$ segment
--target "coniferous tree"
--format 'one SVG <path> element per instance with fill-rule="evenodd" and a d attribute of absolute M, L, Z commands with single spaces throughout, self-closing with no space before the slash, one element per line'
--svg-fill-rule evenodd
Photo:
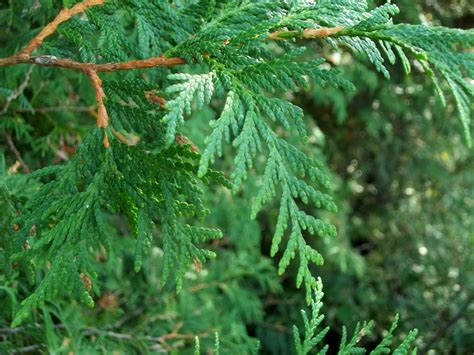
<path fill-rule="evenodd" d="M 251 209 L 243 201 L 241 223 L 250 223 L 245 216 L 255 218 L 268 205 L 277 204 L 270 255 L 278 257 L 278 274 L 294 269 L 296 287 L 304 286 L 307 303 L 313 303 L 313 317 L 304 319 L 305 339 L 301 343 L 295 330 L 296 353 L 309 353 L 325 333 L 314 336 L 321 297 L 320 284 L 312 265 L 322 265 L 324 255 L 309 242 L 310 234 L 329 240 L 338 234 L 332 221 L 338 209 L 331 191 L 331 176 L 323 157 L 311 157 L 303 147 L 309 138 L 302 109 L 291 100 L 291 95 L 312 86 L 349 96 L 355 91 L 352 81 L 337 68 L 337 64 L 307 50 L 304 46 L 315 41 L 368 58 L 375 70 L 388 79 L 391 65 L 399 61 L 407 74 L 419 69 L 431 80 L 442 105 L 454 101 L 466 145 L 471 145 L 470 120 L 472 89 L 473 54 L 467 50 L 474 44 L 473 31 L 393 23 L 398 7 L 389 3 L 370 9 L 365 1 L 342 0 L 338 1 L 119 1 L 87 0 L 83 1 L 31 1 L 30 7 L 14 2 L 2 7 L 0 17 L 7 25 L 2 34 L 4 57 L 0 58 L 3 106 L 1 123 L 6 142 L 20 166 L 1 166 L 2 231 L 0 269 L 10 304 L 5 316 L 12 316 L 12 327 L 20 326 L 39 309 L 49 333 L 47 349 L 59 347 L 51 334 L 59 331 L 51 317 L 68 318 L 47 306 L 66 296 L 92 307 L 97 299 L 107 306 L 105 295 L 100 298 L 102 280 L 114 272 L 114 261 L 133 247 L 133 270 L 138 273 L 146 265 L 144 288 L 158 283 L 172 295 L 179 293 L 181 308 L 200 303 L 189 289 L 183 289 L 186 280 L 206 267 L 222 237 L 219 223 L 209 223 L 213 212 L 211 195 L 251 190 Z M 228 324 L 239 318 L 259 319 L 258 306 L 252 308 L 252 291 L 243 287 L 238 278 L 239 265 L 254 262 L 255 270 L 250 274 L 260 291 L 281 289 L 269 259 L 254 260 L 230 253 L 235 270 L 221 280 L 217 262 L 208 271 L 224 291 L 229 283 L 229 300 L 247 296 L 249 301 Z M 368 325 L 357 328 L 351 341 L 344 330 L 340 353 L 354 352 L 360 332 L 367 332 Z M 185 133 L 198 117 L 211 128 L 200 127 L 203 136 L 198 143 L 188 137 L 197 133 Z M 256 345 L 238 336 L 232 339 L 243 354 L 251 351 Z M 142 341 L 155 343 L 170 351 L 165 337 L 143 337 Z M 208 319 L 209 326 L 191 336 L 208 337 L 218 320 Z M 397 351 L 405 354 L 416 333 L 410 333 Z M 170 331 L 170 339 L 181 339 L 177 321 Z M 119 283 L 131 260 L 123 260 L 124 267 L 114 276 Z M 248 236 L 240 249 L 259 247 Z M 50 164 L 51 150 L 64 164 Z M 172 310 L 167 300 L 149 301 Z M 98 329 L 87 329 L 84 337 L 101 334 Z M 389 343 L 386 339 L 375 352 L 384 352 Z M 262 177 L 256 182 L 247 175 L 251 171 Z M 67 329 L 70 336 L 81 329 Z M 243 228 L 234 235 L 250 233 Z M 205 283 L 193 287 L 214 287 Z M 21 167 L 26 174 L 14 173 Z"/>

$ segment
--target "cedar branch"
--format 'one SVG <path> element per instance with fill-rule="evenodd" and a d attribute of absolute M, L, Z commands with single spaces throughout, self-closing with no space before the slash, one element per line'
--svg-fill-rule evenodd
<path fill-rule="evenodd" d="M 78 62 L 68 58 L 60 58 L 50 55 L 31 56 L 36 49 L 40 47 L 45 39 L 56 32 L 59 25 L 67 21 L 76 14 L 83 13 L 90 7 L 104 4 L 105 0 L 84 0 L 69 9 L 65 8 L 32 39 L 25 48 L 10 57 L 0 58 L 0 67 L 21 64 L 33 64 L 43 66 L 57 67 L 82 71 L 88 76 L 94 88 L 98 107 L 97 120 L 97 126 L 103 129 L 107 128 L 109 119 L 104 102 L 106 96 L 103 89 L 101 79 L 97 73 L 150 68 L 162 66 L 167 67 L 179 65 L 188 63 L 184 58 L 174 57 L 169 58 L 161 56 L 140 60 L 133 60 L 121 62 L 114 62 L 101 64 Z M 343 27 L 326 28 L 322 27 L 317 29 L 306 29 L 303 33 L 296 31 L 276 31 L 267 35 L 267 40 L 282 40 L 301 37 L 307 39 L 311 39 L 329 37 L 343 30 Z M 109 147 L 109 141 L 106 133 L 104 130 L 104 146 Z M 120 139 L 121 135 L 114 131 L 115 135 Z"/>

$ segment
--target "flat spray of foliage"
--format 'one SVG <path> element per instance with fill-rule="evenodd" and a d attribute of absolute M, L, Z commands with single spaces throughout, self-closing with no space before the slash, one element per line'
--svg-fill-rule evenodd
<path fill-rule="evenodd" d="M 112 216 L 125 215 L 136 238 L 135 271 L 140 271 L 143 260 L 158 237 L 163 251 L 162 283 L 173 282 L 180 292 L 183 277 L 191 264 L 197 267 L 216 255 L 202 247 L 204 242 L 221 238 L 221 231 L 189 223 L 208 214 L 208 207 L 203 205 L 202 196 L 208 185 L 223 186 L 237 193 L 256 163 L 264 166 L 262 182 L 252 204 L 252 219 L 268 204 L 277 201 L 279 209 L 271 250 L 272 257 L 280 252 L 279 273 L 284 273 L 292 261 L 297 263 L 297 286 L 305 286 L 308 302 L 316 302 L 311 319 L 306 319 L 306 340 L 296 340 L 298 352 L 303 354 L 321 339 L 311 333 L 318 323 L 319 296 L 314 300 L 313 292 L 321 288 L 310 266 L 323 263 L 323 256 L 306 242 L 308 235 L 329 238 L 336 236 L 336 229 L 327 218 L 322 219 L 307 213 L 304 204 L 331 212 L 337 209 L 329 190 L 331 183 L 325 165 L 308 157 L 301 148 L 308 138 L 301 109 L 290 102 L 288 94 L 306 88 L 311 84 L 354 90 L 353 85 L 322 57 L 308 61 L 301 60 L 307 41 L 326 41 L 334 47 L 342 46 L 368 57 L 376 70 L 389 77 L 388 65 L 400 61 L 408 74 L 413 62 L 432 79 L 443 104 L 447 93 L 455 99 L 467 143 L 471 144 L 469 112 L 474 89 L 468 79 L 474 71 L 472 48 L 474 44 L 474 32 L 420 25 L 393 24 L 392 17 L 399 9 L 390 2 L 372 10 L 361 0 L 279 1 L 206 0 L 190 1 L 130 0 L 125 1 L 86 0 L 81 2 L 65 1 L 66 7 L 43 29 L 25 29 L 26 43 L 10 50 L 0 62 L 2 76 L 18 65 L 34 66 L 36 71 L 69 70 L 81 72 L 95 94 L 97 127 L 84 138 L 75 155 L 65 164 L 46 167 L 27 175 L 9 174 L 3 166 L 0 179 L 1 216 L 0 269 L 12 278 L 18 272 L 26 273 L 34 283 L 37 269 L 46 270 L 33 293 L 24 300 L 16 313 L 13 326 L 21 324 L 35 307 L 60 297 L 73 296 L 93 307 L 94 301 L 90 291 L 99 273 L 96 254 L 111 249 L 109 230 Z M 209 123 L 212 129 L 201 152 L 179 132 L 189 114 L 211 104 L 219 107 L 220 115 Z M 214 170 L 216 160 L 231 151 L 235 158 L 232 172 Z M 1 93 L 8 103 L 16 99 L 26 100 L 20 89 Z M 1 13 L 3 18 L 18 16 L 18 8 L 13 5 Z M 299 133 L 300 143 L 290 143 L 285 135 L 292 130 Z M 355 346 L 356 334 L 352 340 L 343 339 L 343 349 Z M 146 75 L 146 68 L 162 68 L 161 72 L 150 77 Z M 128 77 L 114 75 L 117 71 L 130 71 Z"/>

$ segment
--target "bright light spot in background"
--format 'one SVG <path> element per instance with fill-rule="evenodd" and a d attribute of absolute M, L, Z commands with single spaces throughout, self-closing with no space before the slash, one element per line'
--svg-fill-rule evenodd
<path fill-rule="evenodd" d="M 459 271 L 458 269 L 450 268 L 448 275 L 451 278 L 457 278 L 459 275 Z"/>
<path fill-rule="evenodd" d="M 428 251 L 428 249 L 424 246 L 420 246 L 418 249 L 419 254 L 423 256 L 427 255 Z"/>

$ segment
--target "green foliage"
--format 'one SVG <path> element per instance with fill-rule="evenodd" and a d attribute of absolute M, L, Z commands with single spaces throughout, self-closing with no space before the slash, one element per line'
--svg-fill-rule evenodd
<path fill-rule="evenodd" d="M 324 295 L 322 291 L 322 284 L 319 279 L 314 290 L 314 295 L 311 304 L 311 314 L 309 318 L 305 311 L 301 311 L 304 323 L 304 336 L 302 341 L 298 328 L 295 325 L 293 330 L 295 339 L 296 354 L 303 355 L 311 353 L 326 354 L 329 350 L 329 345 L 319 346 L 329 330 L 329 326 L 319 331 L 318 328 L 325 316 L 320 314 L 320 310 L 323 305 L 321 301 Z M 411 351 L 412 345 L 417 335 L 418 330 L 412 330 L 406 337 L 401 344 L 392 351 L 390 347 L 393 340 L 393 333 L 397 326 L 399 318 L 397 315 L 388 332 L 381 341 L 370 354 L 381 354 L 385 353 L 402 354 L 416 354 L 416 347 Z M 348 341 L 347 334 L 347 330 L 345 326 L 343 328 L 341 341 L 338 352 L 339 355 L 348 354 L 364 354 L 367 350 L 357 345 L 363 337 L 370 334 L 373 326 L 372 322 L 361 324 L 357 323 L 352 337 Z"/>
<path fill-rule="evenodd" d="M 433 81 L 444 107 L 447 103 L 440 86 L 436 73 L 440 74 L 448 83 L 456 102 L 463 127 L 466 140 L 471 147 L 470 109 L 471 103 L 469 98 L 473 95 L 473 85 L 465 80 L 465 76 L 473 76 L 472 66 L 474 55 L 461 49 L 469 49 L 474 43 L 472 30 L 468 31 L 440 28 L 428 28 L 422 25 L 403 25 L 394 25 L 384 28 L 378 28 L 374 30 L 369 25 L 355 26 L 342 32 L 341 35 L 356 36 L 366 36 L 371 39 L 380 41 L 380 45 L 391 63 L 395 63 L 395 54 L 392 49 L 393 44 L 400 57 L 407 73 L 410 73 L 410 65 L 404 53 L 406 51 L 414 55 L 427 74 Z M 374 42 L 371 42 L 373 46 L 368 56 L 378 69 L 383 68 L 381 55 Z M 384 74 L 389 75 L 385 69 Z M 375 22 L 374 27 L 379 25 Z"/>
<path fill-rule="evenodd" d="M 450 91 L 462 123 L 465 139 L 471 146 L 471 113 L 474 35 L 472 31 L 438 26 L 394 24 L 400 9 L 390 2 L 374 8 L 365 1 L 348 0 L 294 1 L 253 1 L 239 0 L 211 1 L 111 0 L 61 24 L 56 34 L 48 38 L 37 52 L 92 63 L 117 62 L 163 55 L 185 58 L 187 66 L 101 74 L 110 124 L 104 131 L 94 127 L 94 93 L 84 73 L 55 68 L 14 66 L 0 69 L 0 129 L 8 142 L 0 153 L 13 153 L 14 160 L 0 163 L 0 293 L 10 301 L 2 316 L 17 327 L 31 318 L 44 323 L 47 336 L 44 347 L 51 351 L 62 346 L 61 338 L 76 339 L 68 349 L 88 351 L 97 346 L 125 349 L 113 340 L 102 340 L 104 345 L 91 344 L 90 336 L 99 334 L 114 339 L 115 325 L 106 330 L 57 329 L 51 314 L 65 325 L 75 315 L 52 311 L 60 299 L 74 299 L 89 307 L 104 299 L 104 291 L 123 292 L 123 299 L 132 298 L 129 314 L 143 296 L 167 321 L 159 325 L 146 318 L 124 330 L 139 333 L 134 351 L 194 349 L 195 354 L 215 347 L 216 352 L 250 353 L 257 343 L 246 328 L 249 324 L 260 330 L 266 318 L 264 295 L 283 293 L 275 270 L 299 289 L 304 284 L 305 300 L 313 307 L 310 317 L 303 313 L 304 339 L 294 328 L 295 353 L 326 352 L 330 348 L 320 345 L 329 328 L 319 331 L 322 290 L 317 275 L 329 272 L 313 266 L 326 263 L 352 275 L 370 274 L 358 253 L 350 249 L 350 207 L 337 176 L 347 166 L 329 158 L 352 152 L 352 142 L 341 137 L 342 127 L 323 126 L 328 144 L 324 153 L 314 145 L 325 146 L 318 125 L 324 126 L 324 117 L 309 129 L 305 98 L 331 107 L 339 122 L 354 123 L 351 106 L 359 97 L 356 89 L 374 92 L 381 85 L 376 74 L 362 65 L 366 57 L 380 74 L 403 85 L 393 65 L 399 60 L 410 82 L 424 83 L 412 69 L 412 65 L 430 78 L 447 112 L 452 112 L 452 101 L 442 93 Z M 26 1 L 21 6 L 16 2 L 0 5 L 0 18 L 3 22 L 1 57 L 7 57 L 22 47 L 63 8 L 79 1 Z M 390 145 L 396 135 L 383 126 L 393 124 L 389 108 L 385 118 L 370 102 L 358 111 L 363 131 Z M 340 354 L 363 352 L 360 341 L 374 326 L 370 323 L 358 324 L 351 339 L 343 329 Z M 158 334 L 172 333 L 182 321 L 186 336 L 170 345 L 163 339 L 142 334 L 144 328 Z M 385 211 L 392 218 L 409 219 L 413 201 L 401 201 L 398 210 Z M 389 352 L 398 318 L 373 353 Z M 20 153 L 34 172 L 20 175 L 10 168 Z M 325 30 L 339 27 L 338 31 L 314 40 L 305 37 L 305 29 Z M 410 331 L 394 353 L 407 354 L 417 333 Z M 396 94 L 383 90 L 380 101 L 388 107 Z M 85 324 L 107 307 L 99 309 L 79 316 Z M 157 301 L 149 293 L 158 283 L 164 299 Z M 261 255 L 263 250 L 278 261 L 278 267 Z M 258 233 L 260 224 L 247 218 L 271 221 Z M 449 201 L 463 207 L 461 194 Z M 149 97 L 158 96 L 167 103 L 160 106 Z M 458 186 L 471 187 L 464 176 Z M 104 134 L 110 140 L 110 148 L 104 148 Z M 12 145 L 8 140 L 21 144 L 19 153 Z M 120 291 L 122 279 L 131 289 Z M 192 139 L 181 142 L 182 131 Z M 366 220 L 367 234 L 374 221 Z M 120 323 L 122 318 L 115 314 L 112 321 Z M 471 226 L 464 220 L 453 224 Z M 337 144 L 347 149 L 340 154 Z M 135 278 L 145 278 L 142 286 Z M 192 317 L 204 317 L 202 323 Z"/>
<path fill-rule="evenodd" d="M 196 109 L 200 109 L 205 105 L 209 103 L 212 97 L 214 90 L 213 80 L 212 79 L 213 73 L 201 75 L 179 74 L 172 74 L 168 76 L 168 79 L 173 80 L 180 80 L 185 82 L 167 87 L 166 91 L 168 94 L 178 92 L 179 92 L 179 96 L 172 100 L 168 101 L 167 107 L 169 107 L 169 111 L 162 120 L 167 125 L 166 140 L 167 144 L 171 144 L 175 140 L 176 128 L 184 123 L 184 114 L 191 114 L 191 107 L 194 101 L 196 101 Z"/>

